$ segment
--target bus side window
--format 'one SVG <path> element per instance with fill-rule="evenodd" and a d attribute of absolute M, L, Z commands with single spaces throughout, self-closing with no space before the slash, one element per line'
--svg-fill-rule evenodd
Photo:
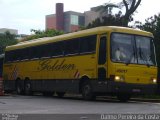
<path fill-rule="evenodd" d="M 5 53 L 4 61 L 5 63 L 9 62 L 9 52 L 7 50 Z"/>
<path fill-rule="evenodd" d="M 41 45 L 33 47 L 32 52 L 33 52 L 32 56 L 33 54 L 32 58 L 39 58 L 43 57 L 42 51 L 42 47 L 44 46 Z"/>
<path fill-rule="evenodd" d="M 10 52 L 6 51 L 5 56 L 5 61 L 4 62 L 6 63 L 10 61 Z"/>
<path fill-rule="evenodd" d="M 106 40 L 107 40 L 106 36 L 102 36 L 100 39 L 99 52 L 99 61 L 98 62 L 100 65 L 105 64 L 106 60 Z"/>
<path fill-rule="evenodd" d="M 16 55 L 17 53 L 16 57 L 16 61 L 20 61 L 22 58 L 23 54 L 22 53 L 22 49 L 18 49 L 17 51 L 16 49 Z"/>
<path fill-rule="evenodd" d="M 30 47 L 29 49 L 28 47 L 29 57 L 27 58 L 31 59 L 33 59 L 37 58 L 37 52 L 36 47 Z"/>
<path fill-rule="evenodd" d="M 63 52 L 64 46 L 64 41 L 59 42 L 53 43 L 52 52 L 52 56 L 61 56 L 65 53 Z"/>
<path fill-rule="evenodd" d="M 4 54 L 1 54 L 0 57 L 0 79 L 2 77 L 3 67 Z"/>
<path fill-rule="evenodd" d="M 93 36 L 89 36 L 80 38 L 80 53 L 84 54 L 82 53 L 88 53 L 95 52 L 96 48 L 96 35 L 91 35 Z"/>
<path fill-rule="evenodd" d="M 13 56 L 13 61 L 19 61 L 21 59 L 21 55 L 20 50 L 15 50 Z"/>
<path fill-rule="evenodd" d="M 41 58 L 46 57 L 51 57 L 52 55 L 52 46 L 53 48 L 52 44 L 46 44 L 41 46 L 39 47 L 41 48 L 39 48 L 41 52 L 40 55 Z"/>
<path fill-rule="evenodd" d="M 65 55 L 70 55 L 79 53 L 79 40 L 78 39 L 75 39 L 67 41 L 65 43 Z"/>
<path fill-rule="evenodd" d="M 27 48 L 25 48 L 21 50 L 22 52 L 21 53 L 22 55 L 21 60 L 25 60 L 29 59 L 29 49 Z"/>

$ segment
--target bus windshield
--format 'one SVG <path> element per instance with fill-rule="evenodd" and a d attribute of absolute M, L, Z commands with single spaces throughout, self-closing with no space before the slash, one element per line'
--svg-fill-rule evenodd
<path fill-rule="evenodd" d="M 118 62 L 136 64 L 142 64 L 152 66 L 156 66 L 155 51 L 154 43 L 153 42 L 153 38 L 149 37 L 146 37 L 137 35 L 133 35 L 117 33 L 113 33 L 111 36 L 111 60 L 114 62 Z"/>

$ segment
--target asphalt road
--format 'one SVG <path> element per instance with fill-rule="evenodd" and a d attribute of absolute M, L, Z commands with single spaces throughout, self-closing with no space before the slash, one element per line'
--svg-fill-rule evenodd
<path fill-rule="evenodd" d="M 109 99 L 99 98 L 95 101 L 85 101 L 78 97 L 77 96 L 60 98 L 56 97 L 46 97 L 38 95 L 36 96 L 26 96 L 10 95 L 8 96 L 0 96 L 0 119 L 5 120 L 9 117 L 10 118 L 15 118 L 13 119 L 7 119 L 10 120 L 37 120 L 35 119 L 44 120 L 42 119 L 49 120 L 83 120 L 106 120 L 110 117 L 116 118 L 122 114 L 134 114 L 138 115 L 142 114 L 142 116 L 138 116 L 143 118 L 147 117 L 144 115 L 155 114 L 159 114 L 160 112 L 160 103 L 158 102 L 147 102 L 133 101 L 133 100 L 126 103 L 122 103 L 114 99 Z M 105 114 L 110 115 L 116 115 L 114 116 L 104 116 Z M 160 120 L 160 116 L 156 116 L 159 117 Z"/>

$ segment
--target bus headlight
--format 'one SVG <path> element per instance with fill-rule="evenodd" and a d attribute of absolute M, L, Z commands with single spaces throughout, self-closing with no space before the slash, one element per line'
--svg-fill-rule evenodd
<path fill-rule="evenodd" d="M 114 80 L 117 82 L 124 82 L 124 77 L 122 76 L 115 76 Z"/>
<path fill-rule="evenodd" d="M 153 78 L 151 79 L 152 83 L 157 83 L 157 79 L 155 78 Z"/>

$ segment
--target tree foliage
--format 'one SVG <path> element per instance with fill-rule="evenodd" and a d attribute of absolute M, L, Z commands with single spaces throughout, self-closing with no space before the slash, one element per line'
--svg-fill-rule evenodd
<path fill-rule="evenodd" d="M 150 17 L 145 20 L 145 23 L 142 24 L 141 22 L 137 21 L 135 22 L 135 26 L 140 29 L 143 30 L 148 31 L 152 33 L 153 33 L 154 37 L 154 41 L 156 46 L 157 60 L 157 62 L 160 69 L 160 53 L 159 55 L 160 51 L 160 14 L 156 15 Z"/>
<path fill-rule="evenodd" d="M 50 37 L 60 35 L 64 33 L 62 31 L 52 30 L 54 29 L 43 31 L 39 30 L 35 30 L 33 29 L 30 31 L 34 33 L 35 34 L 26 37 L 21 40 L 22 41 L 30 40 L 44 37 Z M 16 39 L 16 35 L 12 34 L 9 34 L 11 33 L 7 31 L 6 33 L 2 34 L 0 34 L 0 54 L 4 53 L 4 50 L 6 46 L 13 45 L 18 43 L 18 40 Z"/>
<path fill-rule="evenodd" d="M 122 26 L 121 15 L 121 13 L 119 13 L 115 15 L 111 15 L 111 14 L 107 16 L 103 16 L 105 17 L 95 19 L 91 24 L 90 22 L 86 28 L 93 28 L 99 26 L 108 26 L 112 25 L 117 26 Z"/>
<path fill-rule="evenodd" d="M 109 14 L 113 14 L 112 13 L 113 8 L 118 8 L 120 7 L 116 4 L 112 3 L 108 2 L 110 3 L 106 3 L 103 5 L 101 5 L 95 8 L 96 11 L 100 12 L 101 15 L 105 15 L 105 16 Z"/>
<path fill-rule="evenodd" d="M 102 17 L 100 18 L 98 18 L 87 26 L 87 28 L 96 27 L 98 26 L 109 25 L 123 26 L 127 27 L 129 22 L 133 21 L 133 14 L 136 10 L 140 4 L 141 2 L 141 0 L 121 0 L 123 1 L 117 4 L 109 3 L 104 4 L 106 5 L 102 5 L 98 7 L 97 8 L 96 10 L 100 12 L 102 15 Z M 119 8 L 119 12 L 115 14 L 113 14 L 112 9 L 114 8 Z M 123 12 L 122 13 L 124 6 L 125 8 L 125 14 L 122 14 Z"/>
<path fill-rule="evenodd" d="M 5 50 L 6 46 L 12 45 L 17 43 L 16 36 L 17 35 L 12 34 L 8 31 L 3 34 L 0 34 L 0 54 L 4 53 L 4 48 Z"/>
<path fill-rule="evenodd" d="M 22 41 L 25 41 L 39 38 L 47 37 L 51 37 L 63 34 L 65 33 L 62 31 L 58 31 L 54 29 L 47 29 L 46 31 L 40 30 L 31 29 L 31 33 L 32 32 L 35 34 L 25 37 L 27 38 L 22 39 Z"/>

